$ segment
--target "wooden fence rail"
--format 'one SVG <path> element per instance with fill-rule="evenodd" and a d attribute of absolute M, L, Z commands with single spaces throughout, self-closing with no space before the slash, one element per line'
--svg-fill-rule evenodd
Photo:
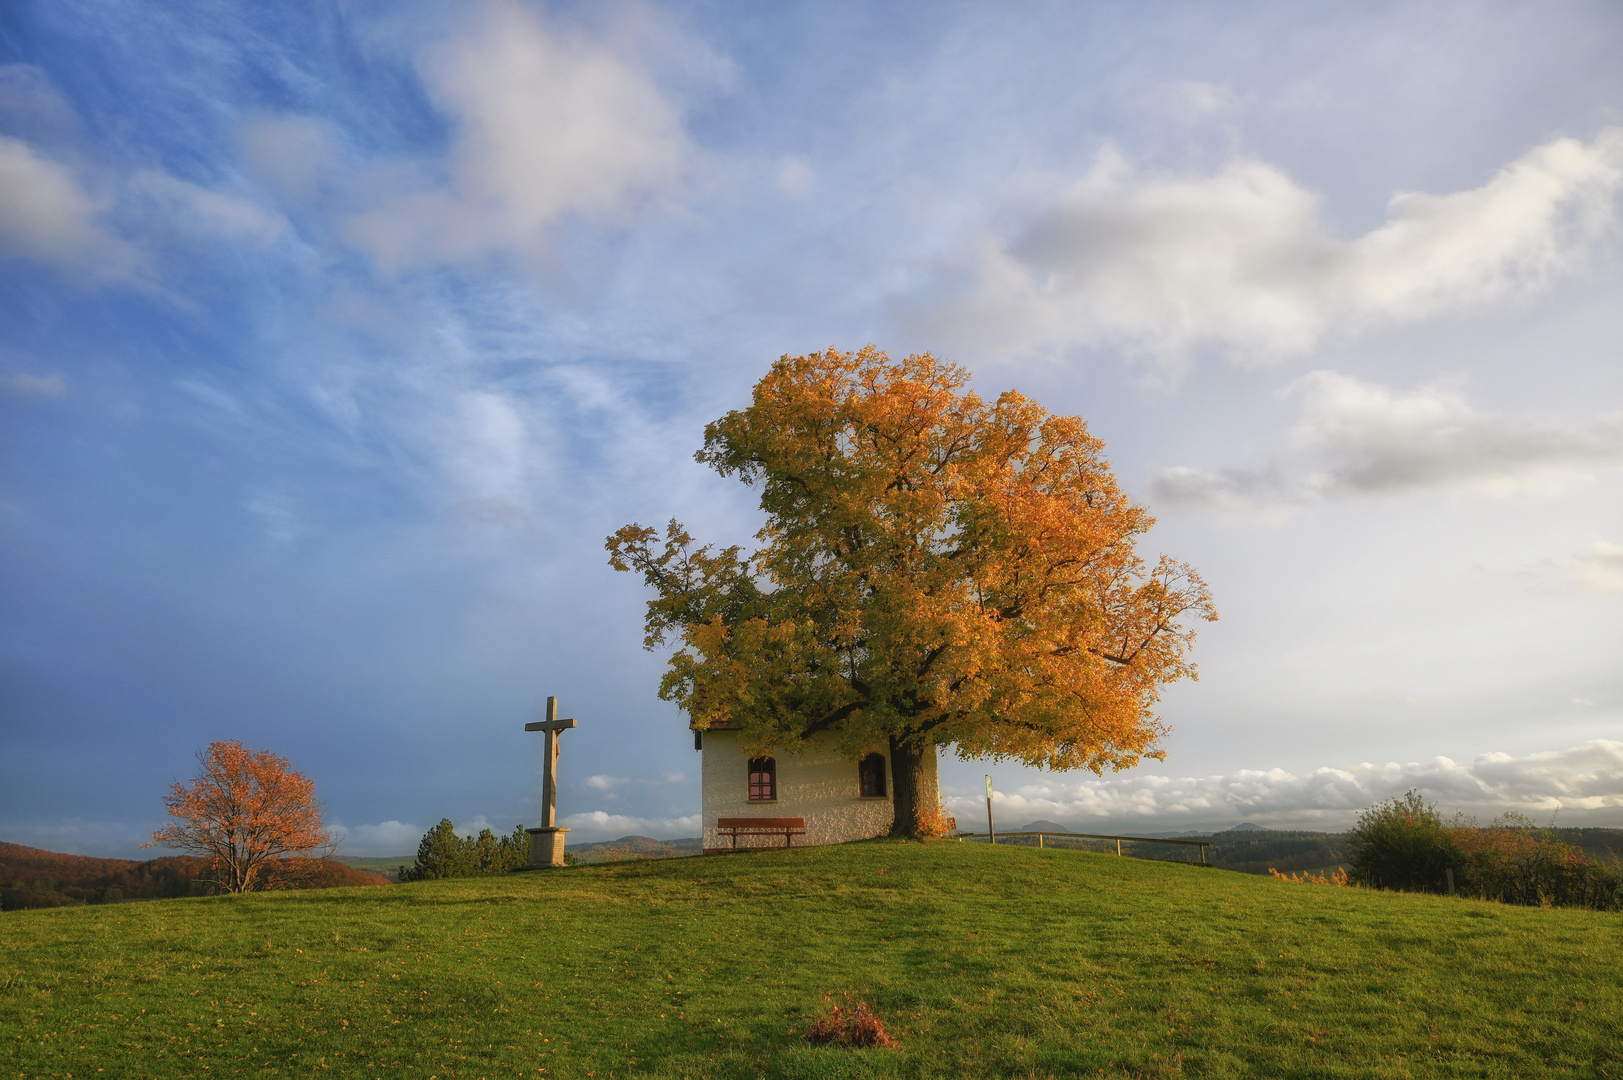
<path fill-rule="evenodd" d="M 1039 841 L 1039 848 L 1043 847 L 1044 836 L 1099 840 L 1116 840 L 1117 855 L 1122 856 L 1121 844 L 1125 842 L 1140 843 L 1155 843 L 1194 846 L 1199 847 L 1200 865 L 1204 866 L 1209 865 L 1206 856 L 1206 849 L 1212 842 L 1195 840 L 1164 838 L 1154 838 L 1066 832 L 1038 831 L 1034 832 L 1009 832 L 995 834 L 1002 837 L 1013 837 L 1036 836 Z M 965 839 L 987 838 L 989 834 L 981 833 L 960 832 L 953 834 L 961 841 Z"/>

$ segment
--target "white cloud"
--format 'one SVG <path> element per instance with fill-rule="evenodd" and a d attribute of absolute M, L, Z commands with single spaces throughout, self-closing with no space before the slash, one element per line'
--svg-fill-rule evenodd
<path fill-rule="evenodd" d="M 156 857 L 156 852 L 141 850 L 141 845 L 151 840 L 151 830 L 162 822 L 152 822 L 139 826 L 118 822 L 88 821 L 79 817 L 48 824 L 7 824 L 6 841 L 53 852 L 94 857 L 134 859 L 140 861 Z"/>
<path fill-rule="evenodd" d="M 36 376 L 25 373 L 17 373 L 0 374 L 0 390 L 21 396 L 61 397 L 66 391 L 65 379 L 58 373 L 45 376 Z"/>
<path fill-rule="evenodd" d="M 1303 775 L 1279 769 L 1238 771 L 1227 775 L 1181 778 L 1147 774 L 1128 774 L 1071 784 L 1043 783 L 996 795 L 993 807 L 1008 822 L 1044 817 L 1068 823 L 1108 820 L 1128 826 L 1133 820 L 1166 827 L 1220 827 L 1243 820 L 1280 827 L 1341 828 L 1350 824 L 1362 809 L 1415 788 L 1438 802 L 1440 810 L 1492 817 L 1512 809 L 1544 820 L 1559 812 L 1565 821 L 1605 819 L 1623 821 L 1623 741 L 1595 740 L 1575 748 L 1516 757 L 1490 752 L 1465 765 L 1443 756 L 1424 763 L 1359 764 L 1348 768 L 1321 768 Z M 948 797 L 947 804 L 968 818 L 985 804 L 981 797 Z"/>
<path fill-rule="evenodd" d="M 1287 480 L 1277 468 L 1256 469 L 1228 468 L 1213 470 L 1184 466 L 1161 469 L 1150 480 L 1150 499 L 1157 504 L 1189 508 L 1226 516 L 1280 516 L 1303 508 L 1311 503 L 1308 494 Z"/>
<path fill-rule="evenodd" d="M 1236 103 L 1236 96 L 1228 87 L 1200 81 L 1185 81 L 1176 86 L 1176 97 L 1185 110 L 1197 115 L 1204 116 L 1224 112 L 1234 107 Z"/>
<path fill-rule="evenodd" d="M 142 206 L 142 216 L 153 223 L 165 235 L 191 234 L 249 241 L 263 246 L 274 242 L 286 229 L 286 221 L 245 198 L 195 185 L 159 170 L 146 169 L 135 172 L 127 182 L 126 190 L 128 198 Z"/>
<path fill-rule="evenodd" d="M 342 138 L 337 128 L 321 119 L 298 116 L 263 116 L 246 124 L 240 134 L 245 158 L 252 172 L 285 199 L 301 201 L 315 194 L 322 184 L 336 176 L 342 161 Z"/>
<path fill-rule="evenodd" d="M 414 855 L 423 836 L 428 830 L 417 825 L 391 820 L 375 824 L 368 824 L 352 827 L 334 826 L 329 830 L 340 839 L 342 846 L 340 850 L 343 855 L 381 856 Z"/>
<path fill-rule="evenodd" d="M 529 502 L 529 483 L 532 464 L 544 458 L 535 452 L 529 434 L 529 426 L 514 398 L 487 391 L 470 391 L 457 396 L 454 409 L 438 426 L 442 465 L 458 489 L 475 498 L 496 499 L 521 508 Z"/>
<path fill-rule="evenodd" d="M 1311 472 L 1288 478 L 1277 467 L 1206 469 L 1182 466 L 1161 470 L 1151 480 L 1151 497 L 1155 502 L 1231 514 L 1277 513 L 1306 507 L 1316 497 L 1336 499 L 1450 487 L 1506 494 L 1537 484 L 1555 483 L 1583 468 L 1623 466 L 1623 414 L 1588 421 L 1561 423 L 1524 420 L 1481 412 L 1453 390 L 1431 385 L 1406 394 L 1330 371 L 1316 371 L 1295 382 L 1284 393 L 1303 402 L 1302 418 L 1293 432 L 1293 457 L 1308 464 Z"/>
<path fill-rule="evenodd" d="M 474 837 L 484 830 L 488 829 L 497 834 L 505 833 L 506 829 L 495 826 L 483 815 L 479 815 L 470 821 L 456 824 L 454 828 L 456 833 L 465 838 Z"/>
<path fill-rule="evenodd" d="M 286 493 L 272 490 L 261 490 L 250 493 L 243 503 L 243 508 L 259 522 L 268 538 L 278 543 L 286 543 L 297 538 L 302 531 L 300 519 L 293 505 L 293 501 Z"/>
<path fill-rule="evenodd" d="M 1573 574 L 1579 583 L 1591 591 L 1603 593 L 1623 593 L 1623 546 L 1597 540 L 1588 553 L 1579 559 Z"/>
<path fill-rule="evenodd" d="M 0 134 L 0 258 L 24 259 L 71 272 L 71 280 L 83 283 L 117 282 L 142 289 L 154 289 L 152 252 L 185 237 L 271 244 L 285 231 L 286 221 L 242 196 L 193 184 L 154 167 L 123 171 L 87 152 L 74 138 L 77 126 L 70 107 L 50 87 L 38 70 L 15 65 L 0 67 L 0 114 L 42 112 L 48 122 L 35 124 L 53 147 L 48 153 L 38 143 Z"/>
<path fill-rule="evenodd" d="M 951 333 L 1021 353 L 1109 343 L 1170 360 L 1201 347 L 1216 347 L 1243 361 L 1264 362 L 1307 353 L 1329 333 L 1381 322 L 1410 320 L 1529 296 L 1579 268 L 1614 227 L 1616 195 L 1623 186 L 1623 129 L 1608 128 L 1589 144 L 1566 137 L 1532 149 L 1477 188 L 1441 195 L 1402 193 L 1390 199 L 1387 223 L 1354 241 L 1338 240 L 1325 232 L 1318 197 L 1273 165 L 1239 158 L 1212 176 L 1141 176 L 1115 151 L 1105 151 L 1088 177 L 1057 194 L 1012 240 L 984 237 L 975 258 L 970 294 L 940 305 L 931 321 Z"/>
<path fill-rule="evenodd" d="M 235 397 L 214 386 L 196 379 L 176 379 L 176 387 L 191 396 L 235 420 L 243 420 L 246 416 L 244 409 Z"/>
<path fill-rule="evenodd" d="M 1585 423 L 1564 424 L 1542 423 L 1484 414 L 1445 388 L 1427 387 L 1406 395 L 1329 371 L 1311 373 L 1291 389 L 1305 400 L 1304 416 L 1297 432 L 1298 440 L 1331 464 L 1328 471 L 1314 478 L 1314 488 L 1331 495 L 1374 493 L 1459 484 L 1482 485 L 1505 491 L 1545 470 L 1623 463 L 1623 414 Z"/>
<path fill-rule="evenodd" d="M 48 142 L 70 139 L 80 131 L 78 118 L 69 102 L 55 90 L 44 70 L 33 64 L 0 64 L 0 128 L 26 139 Z"/>
<path fill-rule="evenodd" d="M 642 64 L 576 29 L 549 24 L 536 11 L 505 0 L 489 0 L 462 34 L 429 52 L 419 65 L 432 98 L 456 123 L 456 140 L 448 162 L 449 183 L 399 196 L 349 222 L 347 235 L 389 268 L 475 259 L 498 250 L 530 250 L 545 242 L 547 231 L 568 214 L 614 221 L 679 183 L 694 153 L 676 105 L 662 94 Z"/>
<path fill-rule="evenodd" d="M 796 199 L 804 198 L 812 193 L 816 185 L 816 173 L 812 166 L 802 157 L 788 156 L 781 159 L 776 170 L 775 179 L 778 188 L 785 194 Z"/>
<path fill-rule="evenodd" d="M 80 270 L 100 278 L 121 277 L 132 271 L 139 261 L 133 249 L 105 228 L 99 219 L 107 204 L 104 199 L 92 198 L 69 166 L 42 156 L 22 140 L 0 135 L 0 257 L 25 259 L 71 270 Z"/>
<path fill-rule="evenodd" d="M 648 789 L 654 788 L 662 782 L 666 784 L 684 783 L 687 777 L 682 772 L 663 772 L 660 781 L 649 779 L 628 778 L 609 775 L 594 775 L 586 778 L 585 785 L 593 790 L 607 793 L 627 786 Z"/>
<path fill-rule="evenodd" d="M 664 839 L 699 836 L 702 826 L 702 814 L 670 818 L 643 818 L 612 814 L 599 810 L 568 815 L 560 823 L 572 830 L 571 842 L 585 842 L 618 838 L 628 835 L 644 835 Z"/>

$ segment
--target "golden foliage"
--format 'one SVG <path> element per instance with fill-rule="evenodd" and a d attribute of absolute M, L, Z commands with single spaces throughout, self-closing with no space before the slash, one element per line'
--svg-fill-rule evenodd
<path fill-rule="evenodd" d="M 758 488 L 766 520 L 756 552 L 701 546 L 673 519 L 661 543 L 655 529 L 629 524 L 607 539 L 612 567 L 641 572 L 658 594 L 647 606 L 647 647 L 680 638 L 660 693 L 685 708 L 699 730 L 722 720 L 741 730 L 752 749 L 788 749 L 821 731 L 837 731 L 842 749 L 854 757 L 877 744 L 955 745 L 963 757 L 1010 758 L 1051 769 L 1120 769 L 1161 753 L 1156 742 L 1166 729 L 1152 711 L 1162 685 L 1196 674 L 1186 655 L 1195 635 L 1188 622 L 1218 617 L 1205 585 L 1193 569 L 1167 557 L 1147 567 L 1133 545 L 1154 521 L 1123 493 L 1081 418 L 1054 416 L 1013 390 L 989 403 L 966 389 L 968 372 L 924 353 L 896 361 L 871 346 L 855 353 L 827 352 L 780 359 L 755 387 L 753 403 L 710 424 L 698 460 Z"/>

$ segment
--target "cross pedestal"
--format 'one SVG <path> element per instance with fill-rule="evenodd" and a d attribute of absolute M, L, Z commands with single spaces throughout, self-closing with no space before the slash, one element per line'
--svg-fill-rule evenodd
<path fill-rule="evenodd" d="M 526 830 L 530 839 L 528 868 L 561 867 L 565 865 L 565 835 L 570 829 L 559 827 L 540 827 Z"/>
<path fill-rule="evenodd" d="M 557 697 L 548 696 L 545 721 L 526 723 L 525 731 L 542 731 L 545 735 L 542 800 L 542 822 L 540 827 L 526 830 L 530 838 L 529 868 L 562 867 L 564 863 L 565 834 L 571 830 L 556 826 L 556 764 L 561 751 L 559 736 L 563 730 L 575 728 L 577 723 L 575 719 L 558 720 Z"/>

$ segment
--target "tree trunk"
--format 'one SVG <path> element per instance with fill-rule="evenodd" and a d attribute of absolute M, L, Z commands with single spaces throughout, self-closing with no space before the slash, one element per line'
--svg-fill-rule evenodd
<path fill-rule="evenodd" d="M 898 741 L 893 735 L 889 741 L 890 760 L 893 788 L 894 815 L 890 835 L 894 837 L 918 837 L 921 833 L 921 814 L 934 816 L 938 800 L 936 786 L 924 772 L 924 753 L 934 754 L 936 748 L 932 745 L 922 752 L 914 744 Z"/>

